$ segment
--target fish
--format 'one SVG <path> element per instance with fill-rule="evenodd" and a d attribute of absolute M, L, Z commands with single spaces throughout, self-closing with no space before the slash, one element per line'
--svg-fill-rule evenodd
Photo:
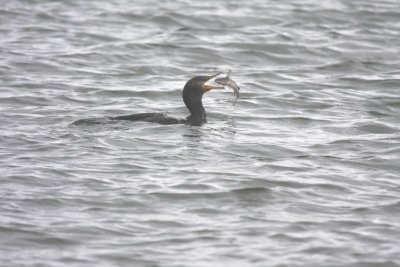
<path fill-rule="evenodd" d="M 236 100 L 238 99 L 240 95 L 239 94 L 240 87 L 230 78 L 230 74 L 231 70 L 230 69 L 227 73 L 226 77 L 219 78 L 215 79 L 215 82 L 224 86 L 224 87 L 228 87 L 234 90 L 234 94 L 236 97 L 235 101 Z"/>

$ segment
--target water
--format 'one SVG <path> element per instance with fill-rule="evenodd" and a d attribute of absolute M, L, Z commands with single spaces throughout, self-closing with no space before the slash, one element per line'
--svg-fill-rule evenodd
<path fill-rule="evenodd" d="M 316 1 L 207 1 L 139 1 L 114 0 L 110 1 L 50 1 L 21 0 L 2 2 L 0 9 L 0 141 L 0 266 L 299 266 L 400 266 L 400 57 L 400 3 L 396 0 L 366 1 Z M 148 123 L 106 122 L 105 117 L 144 112 L 166 112 L 171 116 L 182 118 L 189 115 L 181 100 L 181 90 L 188 79 L 200 74 L 211 74 L 232 68 L 232 77 L 241 88 L 241 98 L 234 104 L 233 92 L 210 92 L 203 96 L 209 123 L 200 127 L 181 125 L 160 125 Z M 72 125 L 81 118 L 98 118 L 99 124 Z"/>

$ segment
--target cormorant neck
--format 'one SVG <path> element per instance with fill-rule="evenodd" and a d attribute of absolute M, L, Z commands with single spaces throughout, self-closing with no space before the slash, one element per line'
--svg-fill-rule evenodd
<path fill-rule="evenodd" d="M 200 125 L 206 121 L 206 113 L 202 103 L 202 97 L 205 91 L 203 87 L 205 81 L 209 79 L 208 77 L 199 76 L 195 77 L 188 81 L 184 87 L 182 94 L 183 100 L 186 106 L 190 112 L 190 116 L 187 117 L 187 122 L 193 125 Z"/>
<path fill-rule="evenodd" d="M 185 103 L 191 114 L 187 117 L 188 122 L 193 125 L 201 125 L 201 124 L 206 122 L 206 112 L 202 104 L 202 102 L 200 98 L 199 100 L 195 102 L 191 102 L 190 105 L 189 105 Z"/>
<path fill-rule="evenodd" d="M 192 116 L 199 116 L 205 114 L 205 110 L 202 104 L 202 100 L 200 99 L 198 99 L 198 100 L 194 102 L 194 101 L 191 102 L 186 105 L 190 112 Z"/>

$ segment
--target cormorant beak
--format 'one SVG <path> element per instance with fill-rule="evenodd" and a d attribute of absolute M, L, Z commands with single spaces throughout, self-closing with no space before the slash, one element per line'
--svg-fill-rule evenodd
<path fill-rule="evenodd" d="M 202 86 L 204 92 L 207 92 L 213 89 L 224 89 L 224 87 L 220 86 L 216 86 L 205 84 L 209 81 L 217 76 L 221 74 L 221 72 L 220 72 L 216 74 L 208 77 L 208 78 L 204 83 Z"/>

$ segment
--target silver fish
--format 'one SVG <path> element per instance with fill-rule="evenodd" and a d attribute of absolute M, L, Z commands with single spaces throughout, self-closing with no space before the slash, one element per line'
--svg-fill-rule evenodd
<path fill-rule="evenodd" d="M 234 92 L 235 97 L 236 95 L 236 101 L 239 97 L 239 91 L 240 89 L 238 85 L 229 77 L 231 70 L 229 70 L 226 76 L 227 77 L 219 78 L 215 79 L 215 82 L 224 86 L 232 88 Z"/>

